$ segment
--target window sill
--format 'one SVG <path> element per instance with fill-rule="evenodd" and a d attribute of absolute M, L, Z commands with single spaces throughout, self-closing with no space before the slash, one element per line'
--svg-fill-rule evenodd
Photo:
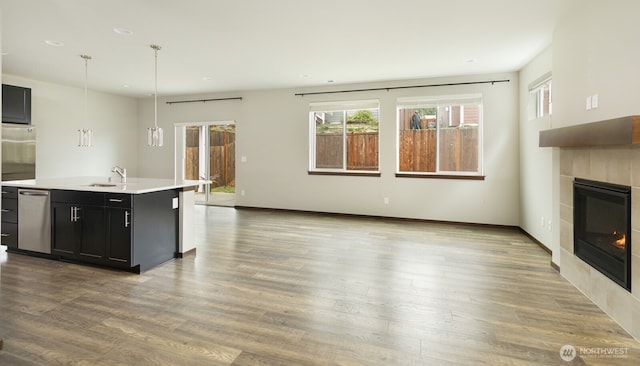
<path fill-rule="evenodd" d="M 454 175 L 436 174 L 432 174 L 410 173 L 406 172 L 404 173 L 396 173 L 396 178 L 417 178 L 440 179 L 447 179 L 468 180 L 485 180 L 485 175 Z"/>
<path fill-rule="evenodd" d="M 340 172 L 334 171 L 308 171 L 308 175 L 320 175 L 343 176 L 357 176 L 376 177 L 380 177 L 382 173 L 378 172 L 362 172 L 352 171 L 348 172 L 344 171 Z"/>

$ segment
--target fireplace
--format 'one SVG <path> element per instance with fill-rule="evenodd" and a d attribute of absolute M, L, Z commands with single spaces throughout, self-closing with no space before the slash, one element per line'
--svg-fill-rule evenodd
<path fill-rule="evenodd" d="M 575 255 L 593 267 L 630 292 L 631 288 L 631 187 L 576 178 L 573 185 L 574 191 L 574 251 Z"/>

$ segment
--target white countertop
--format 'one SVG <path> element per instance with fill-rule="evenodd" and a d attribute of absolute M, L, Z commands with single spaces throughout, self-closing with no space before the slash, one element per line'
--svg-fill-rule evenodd
<path fill-rule="evenodd" d="M 128 177 L 126 183 L 121 183 L 119 178 L 114 178 L 110 182 L 108 177 L 78 177 L 62 178 L 19 180 L 1 182 L 2 185 L 22 188 L 39 189 L 54 189 L 112 193 L 116 193 L 139 194 L 166 190 L 193 187 L 211 182 L 204 180 L 182 180 Z M 94 184 L 102 184 L 110 186 L 94 186 Z"/>

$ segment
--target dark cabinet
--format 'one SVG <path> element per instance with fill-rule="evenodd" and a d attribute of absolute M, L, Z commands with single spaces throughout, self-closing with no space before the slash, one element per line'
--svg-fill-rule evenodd
<path fill-rule="evenodd" d="M 67 258 L 99 263 L 103 261 L 106 255 L 104 193 L 82 192 L 53 191 L 51 195 L 52 205 L 52 254 Z"/>
<path fill-rule="evenodd" d="M 18 221 L 17 210 L 18 205 L 17 198 L 18 189 L 15 187 L 6 187 L 2 186 L 2 204 L 1 215 L 0 244 L 5 245 L 10 248 L 18 248 L 18 230 L 17 225 Z"/>
<path fill-rule="evenodd" d="M 80 225 L 76 223 L 75 214 L 76 206 L 65 203 L 52 202 L 52 213 L 51 217 L 52 225 L 52 254 L 75 256 L 80 238 Z"/>
<path fill-rule="evenodd" d="M 81 230 L 78 255 L 84 259 L 91 261 L 102 261 L 105 257 L 106 253 L 105 244 L 105 211 L 103 207 L 93 206 L 79 206 L 77 215 L 81 224 Z"/>
<path fill-rule="evenodd" d="M 132 233 L 133 213 L 131 195 L 123 194 L 108 194 L 106 199 L 107 235 L 106 240 L 107 260 L 110 265 L 127 267 L 131 267 L 132 249 Z"/>
<path fill-rule="evenodd" d="M 2 84 L 2 122 L 25 124 L 31 124 L 31 89 L 17 86 Z"/>
<path fill-rule="evenodd" d="M 51 194 L 52 246 L 52 256 L 59 258 L 125 269 L 139 273 L 176 257 L 178 244 L 178 190 L 168 190 L 135 194 L 104 192 L 53 190 Z"/>

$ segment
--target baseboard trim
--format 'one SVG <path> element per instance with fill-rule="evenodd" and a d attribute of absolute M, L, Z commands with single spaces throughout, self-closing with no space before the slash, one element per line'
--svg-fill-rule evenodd
<path fill-rule="evenodd" d="M 186 256 L 195 255 L 196 253 L 196 249 L 198 248 L 193 248 L 185 252 L 180 252 L 176 253 L 176 258 L 183 258 Z"/>
<path fill-rule="evenodd" d="M 482 227 L 521 230 L 523 229 L 517 226 L 492 224 L 488 224 L 464 222 L 436 220 L 397 217 L 389 216 L 369 215 L 344 213 L 302 210 L 293 209 L 273 208 L 246 206 L 236 206 L 232 207 L 239 210 L 257 210 L 279 212 L 296 212 L 308 214 L 312 214 L 334 216 L 357 217 L 379 219 L 405 221 L 431 223 L 438 223 L 456 225 Z"/>
<path fill-rule="evenodd" d="M 539 246 L 546 252 L 550 255 L 552 255 L 552 250 L 545 246 L 545 245 L 530 234 L 528 232 L 521 228 L 519 228 L 521 232 L 525 235 L 531 240 Z"/>

